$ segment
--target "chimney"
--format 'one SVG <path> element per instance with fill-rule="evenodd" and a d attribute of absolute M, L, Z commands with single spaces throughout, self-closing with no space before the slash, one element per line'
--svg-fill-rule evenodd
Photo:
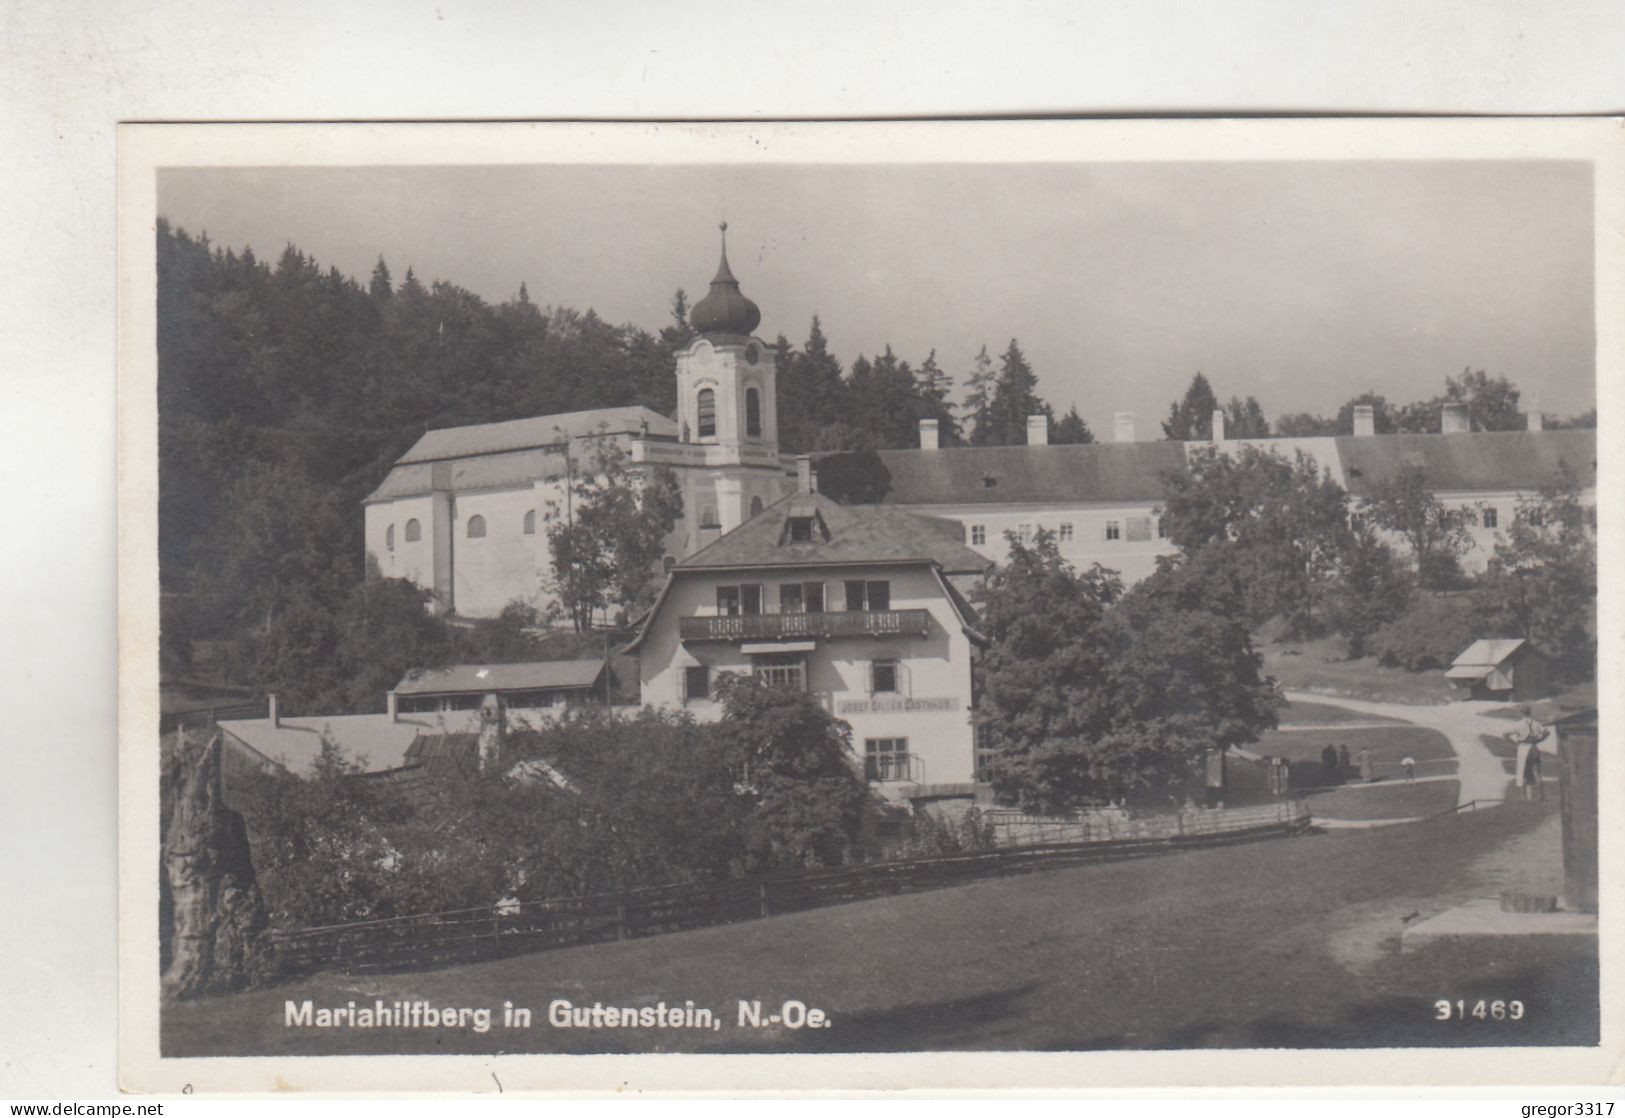
<path fill-rule="evenodd" d="M 1527 430 L 1532 431 L 1542 431 L 1544 426 L 1543 415 L 1537 403 L 1532 400 L 1526 414 Z"/>
<path fill-rule="evenodd" d="M 939 425 L 937 419 L 921 419 L 919 423 L 919 445 L 921 449 L 935 450 L 939 448 Z"/>
<path fill-rule="evenodd" d="M 1467 404 L 1459 402 L 1448 402 L 1443 405 L 1441 415 L 1441 433 L 1447 434 L 1465 433 L 1471 431 L 1471 425 Z"/>
<path fill-rule="evenodd" d="M 1223 442 L 1226 437 L 1226 415 L 1222 409 L 1215 409 L 1212 414 L 1211 438 L 1213 442 Z"/>
<path fill-rule="evenodd" d="M 797 475 L 797 493 L 808 494 L 817 491 L 812 471 L 812 463 L 811 456 L 803 454 L 796 457 Z"/>
<path fill-rule="evenodd" d="M 1116 412 L 1114 420 L 1114 438 L 1117 443 L 1131 443 L 1135 441 L 1134 420 L 1133 412 Z"/>
<path fill-rule="evenodd" d="M 1353 406 L 1353 436 L 1358 437 L 1372 437 L 1375 433 L 1375 417 L 1373 405 L 1363 404 Z"/>
<path fill-rule="evenodd" d="M 398 715 L 398 701 L 396 691 L 392 689 L 386 691 L 386 711 L 391 722 L 395 722 L 399 720 Z"/>
<path fill-rule="evenodd" d="M 278 697 L 277 693 L 268 693 L 268 718 L 271 723 L 273 728 L 280 728 L 280 719 Z"/>
<path fill-rule="evenodd" d="M 1043 446 L 1049 444 L 1048 416 L 1041 414 L 1029 416 L 1027 420 L 1027 446 Z"/>

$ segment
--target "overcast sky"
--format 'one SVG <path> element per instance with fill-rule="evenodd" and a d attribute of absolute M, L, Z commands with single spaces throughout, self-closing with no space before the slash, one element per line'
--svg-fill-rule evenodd
<path fill-rule="evenodd" d="M 1074 402 L 1098 434 L 1110 438 L 1112 412 L 1133 411 L 1145 438 L 1199 369 L 1221 396 L 1256 394 L 1267 414 L 1330 410 L 1367 388 L 1402 402 L 1442 391 L 1444 378 L 1469 366 L 1512 378 L 1541 409 L 1567 415 L 1594 406 L 1593 241 L 1590 167 L 1548 162 L 1320 163 L 421 168 L 174 170 L 160 176 L 160 212 L 173 223 L 271 259 L 289 242 L 364 281 L 381 253 L 399 282 L 410 264 L 423 280 L 447 279 L 494 301 L 512 297 L 524 280 L 534 302 L 595 308 L 604 318 L 658 329 L 676 287 L 700 297 L 716 267 L 718 217 L 726 214 L 733 271 L 764 313 L 760 334 L 802 343 L 815 312 L 843 363 L 886 346 L 916 364 L 934 347 L 940 364 L 961 380 L 984 342 L 996 356 L 1015 336 L 1040 377 L 1041 392 L 1061 411 Z"/>

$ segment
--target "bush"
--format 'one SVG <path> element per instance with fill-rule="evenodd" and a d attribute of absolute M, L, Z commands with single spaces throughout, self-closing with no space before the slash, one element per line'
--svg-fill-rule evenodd
<path fill-rule="evenodd" d="M 1447 667 L 1475 638 L 1470 608 L 1466 599 L 1443 597 L 1421 597 L 1401 616 L 1377 629 L 1366 642 L 1367 648 L 1383 665 L 1417 671 Z"/>
<path fill-rule="evenodd" d="M 996 845 L 993 823 L 977 808 L 972 806 L 960 816 L 948 816 L 928 811 L 918 811 L 910 818 L 908 839 L 886 852 L 889 858 L 902 859 L 991 851 Z"/>

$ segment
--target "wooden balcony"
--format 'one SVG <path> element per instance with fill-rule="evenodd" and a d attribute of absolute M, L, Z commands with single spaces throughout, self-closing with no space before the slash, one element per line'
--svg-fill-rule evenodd
<path fill-rule="evenodd" d="M 924 609 L 762 614 L 680 618 L 680 636 L 683 641 L 762 641 L 870 636 L 926 636 L 929 631 L 929 611 Z"/>

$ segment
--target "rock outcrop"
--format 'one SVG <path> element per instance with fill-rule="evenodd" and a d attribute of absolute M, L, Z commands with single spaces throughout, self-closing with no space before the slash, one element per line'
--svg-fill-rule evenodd
<path fill-rule="evenodd" d="M 185 998 L 246 988 L 267 975 L 270 966 L 266 910 L 257 885 L 244 818 L 223 802 L 221 774 L 223 744 L 218 731 L 199 749 L 184 741 L 174 751 L 164 774 L 165 791 L 173 795 L 166 814 L 161 865 L 168 894 L 167 921 L 168 959 L 162 982 L 166 997 Z"/>

